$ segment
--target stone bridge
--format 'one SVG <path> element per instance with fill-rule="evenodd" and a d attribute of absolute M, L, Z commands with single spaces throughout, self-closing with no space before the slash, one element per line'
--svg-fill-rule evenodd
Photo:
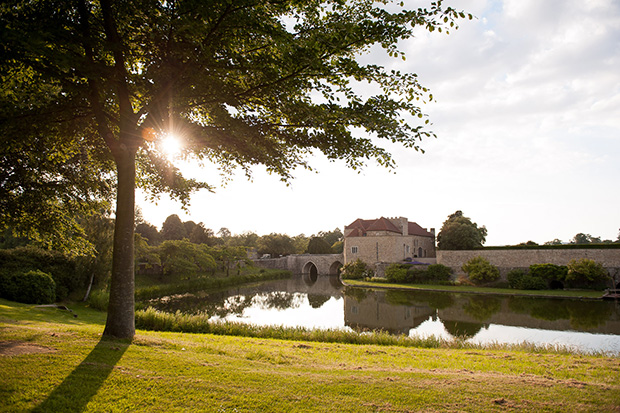
<path fill-rule="evenodd" d="M 300 274 L 316 276 L 317 275 L 337 275 L 344 262 L 343 254 L 300 254 L 298 255 L 291 255 L 279 258 L 259 259 L 253 260 L 255 264 L 259 267 L 271 269 L 281 269 L 290 271 L 294 274 Z"/>

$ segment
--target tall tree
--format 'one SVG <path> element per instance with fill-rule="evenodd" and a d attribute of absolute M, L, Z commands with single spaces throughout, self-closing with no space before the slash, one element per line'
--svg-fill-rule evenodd
<path fill-rule="evenodd" d="M 42 187 L 45 201 L 39 208 L 37 197 L 25 197 L 26 215 L 44 217 L 37 209 L 57 209 L 59 218 L 71 216 L 71 208 L 84 207 L 111 186 L 107 180 L 115 179 L 116 198 L 115 229 L 109 310 L 104 334 L 128 338 L 134 336 L 134 293 L 133 238 L 136 184 L 156 195 L 165 191 L 186 204 L 193 190 L 211 186 L 183 178 L 162 153 L 162 139 L 174 133 L 182 142 L 186 155 L 190 153 L 203 162 L 216 162 L 225 175 L 239 165 L 248 175 L 257 163 L 288 181 L 297 166 L 309 168 L 306 156 L 318 150 L 332 160 L 343 159 L 350 167 L 359 168 L 370 158 L 388 167 L 394 167 L 392 156 L 376 142 L 385 139 L 418 150 L 420 138 L 433 135 L 423 127 L 424 116 L 417 103 L 433 98 L 414 76 L 373 64 L 362 64 L 355 59 L 378 45 L 394 58 L 404 57 L 398 49 L 399 41 L 412 37 L 415 26 L 433 31 L 455 26 L 454 20 L 465 15 L 436 1 L 429 7 L 411 10 L 389 0 L 307 0 L 295 1 L 269 0 L 124 0 L 5 0 L 0 6 L 0 86 L 0 141 L 11 156 L 3 158 L 2 200 L 8 199 L 7 210 L 15 209 L 0 225 L 20 216 L 19 199 L 26 189 Z M 369 97 L 355 87 L 368 81 L 381 91 Z M 58 177 L 69 177 L 59 186 L 38 185 L 40 179 L 47 184 Z M 42 233 L 54 229 L 47 222 L 32 226 Z M 32 174 L 41 167 L 44 175 Z M 28 162 L 17 156 L 25 152 Z"/>
<path fill-rule="evenodd" d="M 577 233 L 570 242 L 572 244 L 581 244 L 596 243 L 600 243 L 602 242 L 600 237 L 595 237 L 589 234 L 579 233 Z"/>
<path fill-rule="evenodd" d="M 166 218 L 162 225 L 161 233 L 164 240 L 181 240 L 188 237 L 188 235 L 186 231 L 186 227 L 179 217 L 175 213 Z"/>
<path fill-rule="evenodd" d="M 480 227 L 469 218 L 464 216 L 462 211 L 458 210 L 453 214 L 451 214 L 443 224 L 437 237 L 438 248 L 445 250 L 465 250 L 480 247 L 484 244 L 487 235 L 487 231 L 485 226 Z"/>
<path fill-rule="evenodd" d="M 312 237 L 309 242 L 307 248 L 306 252 L 310 254 L 331 254 L 332 252 L 331 245 L 327 243 L 324 238 L 318 237 Z"/>

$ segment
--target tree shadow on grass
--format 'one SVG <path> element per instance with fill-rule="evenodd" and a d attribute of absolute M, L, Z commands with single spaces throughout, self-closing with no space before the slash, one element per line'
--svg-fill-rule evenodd
<path fill-rule="evenodd" d="M 79 412 L 84 410 L 89 402 L 103 384 L 129 346 L 131 342 L 102 338 L 89 354 L 44 401 L 34 408 L 32 412 L 57 412 L 64 411 Z"/>

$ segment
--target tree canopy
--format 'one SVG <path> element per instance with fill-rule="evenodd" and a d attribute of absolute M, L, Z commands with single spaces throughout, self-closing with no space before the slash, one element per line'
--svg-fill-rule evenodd
<path fill-rule="evenodd" d="M 453 214 L 451 214 L 443 224 L 437 236 L 438 249 L 447 250 L 463 250 L 472 249 L 480 247 L 484 244 L 487 233 L 486 226 L 480 227 L 469 218 L 464 216 L 462 211 L 458 210 Z"/>
<path fill-rule="evenodd" d="M 19 225 L 32 237 L 48 234 L 57 241 L 79 239 L 80 227 L 73 218 L 78 212 L 87 213 L 116 192 L 115 231 L 108 317 L 104 334 L 131 338 L 134 333 L 133 237 L 136 184 L 155 196 L 165 191 L 186 204 L 193 190 L 213 187 L 208 183 L 184 178 L 166 157 L 161 144 L 171 134 L 181 141 L 185 155 L 206 163 L 216 163 L 224 175 L 239 167 L 249 175 L 253 165 L 263 165 L 270 172 L 288 181 L 297 167 L 310 168 L 307 157 L 317 151 L 357 169 L 372 159 L 387 167 L 395 166 L 392 157 L 380 144 L 381 139 L 418 150 L 421 138 L 432 136 L 419 103 L 433 99 L 429 91 L 418 82 L 417 76 L 370 63 L 364 65 L 356 59 L 378 45 L 391 57 L 405 57 L 398 48 L 400 40 L 412 37 L 416 26 L 432 31 L 452 28 L 465 14 L 435 1 L 429 7 L 410 10 L 397 3 L 368 0 L 333 1 L 229 0 L 75 0 L 6 0 L 0 6 L 0 88 L 1 173 L 0 178 L 1 226 Z M 361 83 L 370 83 L 378 92 L 370 95 L 357 88 Z"/>

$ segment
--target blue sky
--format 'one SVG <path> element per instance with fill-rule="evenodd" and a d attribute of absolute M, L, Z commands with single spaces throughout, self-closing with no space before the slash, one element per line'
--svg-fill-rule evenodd
<path fill-rule="evenodd" d="M 310 160 L 319 173 L 298 170 L 289 187 L 257 167 L 251 183 L 241 173 L 225 187 L 213 193 L 194 194 L 189 214 L 182 212 L 179 205 L 162 197 L 157 206 L 137 198 L 145 219 L 158 226 L 173 212 L 185 220 L 193 219 L 216 231 L 225 226 L 235 233 L 254 231 L 261 235 L 272 232 L 310 235 L 320 231 L 343 227 L 358 218 L 404 216 L 426 228 L 439 228 L 448 215 L 458 210 L 488 229 L 487 245 L 507 245 L 531 240 L 541 243 L 557 238 L 567 241 L 580 232 L 615 240 L 620 227 L 620 3 L 616 0 L 496 0 L 458 0 L 451 4 L 478 17 L 472 21 L 461 20 L 459 29 L 448 34 L 422 32 L 402 44 L 408 60 L 387 60 L 375 53 L 364 59 L 376 60 L 384 66 L 417 73 L 422 84 L 430 88 L 436 101 L 423 106 L 438 137 L 421 142 L 425 153 L 385 144 L 393 152 L 399 168 L 391 172 L 371 163 L 360 173 L 346 169 L 343 163 L 329 163 L 320 155 Z M 212 170 L 191 171 L 195 176 L 216 178 Z"/>

